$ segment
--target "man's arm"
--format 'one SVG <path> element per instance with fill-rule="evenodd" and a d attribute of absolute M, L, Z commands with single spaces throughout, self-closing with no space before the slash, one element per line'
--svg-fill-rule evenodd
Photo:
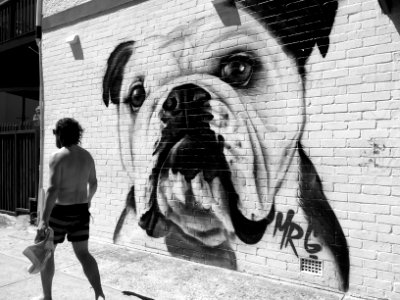
<path fill-rule="evenodd" d="M 56 155 L 53 155 L 50 160 L 49 167 L 49 173 L 50 179 L 49 186 L 46 193 L 43 214 L 40 221 L 39 228 L 48 227 L 51 212 L 55 204 L 58 194 L 60 185 L 61 177 L 59 157 L 58 159 Z"/>
<path fill-rule="evenodd" d="M 88 200 L 89 208 L 91 205 L 91 201 L 95 193 L 96 193 L 98 184 L 97 183 L 97 179 L 95 165 L 95 164 L 92 158 L 91 161 L 91 168 L 88 181 L 89 187 Z"/>

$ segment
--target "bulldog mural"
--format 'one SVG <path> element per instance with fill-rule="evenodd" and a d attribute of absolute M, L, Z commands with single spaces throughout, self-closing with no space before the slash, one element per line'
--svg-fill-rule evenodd
<path fill-rule="evenodd" d="M 285 226 L 281 215 L 277 218 L 276 196 L 279 192 L 290 167 L 296 165 L 298 169 L 298 204 L 303 210 L 308 224 L 307 235 L 314 233 L 330 250 L 338 266 L 343 291 L 348 289 L 349 271 L 349 254 L 346 240 L 340 225 L 323 192 L 320 179 L 311 161 L 304 152 L 300 142 L 305 123 L 305 65 L 315 43 L 324 57 L 329 48 L 329 36 L 337 8 L 337 1 L 267 1 L 248 0 L 225 3 L 232 9 L 238 9 L 242 25 L 224 26 L 211 2 L 201 17 L 137 41 L 129 40 L 118 45 L 110 55 L 103 81 L 103 98 L 105 105 L 115 104 L 118 112 L 120 148 L 129 148 L 130 159 L 123 162 L 132 179 L 132 187 L 128 195 L 126 204 L 115 230 L 114 239 L 117 238 L 128 212 L 135 211 L 140 225 L 151 237 L 164 237 L 169 251 L 174 254 L 182 247 L 203 253 L 206 260 L 225 259 L 229 268 L 236 269 L 236 258 L 229 242 L 237 237 L 246 244 L 257 244 L 275 219 L 280 220 L 274 228 L 289 230 L 290 226 Z M 313 253 L 318 247 L 308 247 L 309 253 Z"/>

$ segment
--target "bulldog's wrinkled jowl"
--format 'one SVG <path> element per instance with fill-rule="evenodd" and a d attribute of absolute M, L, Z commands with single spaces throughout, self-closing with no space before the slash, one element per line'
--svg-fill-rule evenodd
<path fill-rule="evenodd" d="M 247 244 L 256 244 L 263 238 L 268 227 L 280 215 L 274 229 L 284 229 L 288 244 L 294 245 L 290 240 L 301 235 L 292 233 L 296 227 L 282 221 L 283 217 L 275 200 L 289 173 L 297 172 L 297 183 L 291 188 L 298 190 L 298 204 L 304 212 L 308 224 L 306 241 L 313 232 L 331 252 L 337 264 L 343 290 L 347 290 L 349 282 L 349 252 L 343 231 L 322 190 L 322 184 L 314 166 L 303 150 L 300 142 L 305 124 L 305 65 L 315 44 L 324 57 L 329 49 L 329 36 L 337 9 L 337 1 L 281 1 L 245 0 L 227 3 L 238 9 L 241 20 L 240 26 L 224 26 L 211 3 L 202 17 L 137 41 L 127 41 L 118 45 L 110 55 L 103 81 L 103 100 L 107 107 L 111 102 L 117 106 L 120 147 L 129 148 L 130 157 L 123 162 L 132 179 L 132 187 L 128 194 L 126 206 L 115 229 L 114 240 L 118 237 L 128 211 L 135 211 L 140 225 L 150 237 L 164 237 L 169 251 L 177 255 L 183 251 L 199 254 L 204 262 L 235 269 L 238 264 L 230 243 L 236 238 Z M 320 245 L 309 246 L 305 241 L 309 254 L 319 251 Z"/>

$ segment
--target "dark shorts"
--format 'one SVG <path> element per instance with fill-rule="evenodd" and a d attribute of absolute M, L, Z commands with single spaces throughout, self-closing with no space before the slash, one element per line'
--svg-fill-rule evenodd
<path fill-rule="evenodd" d="M 54 233 L 54 244 L 61 243 L 65 240 L 65 235 L 67 235 L 67 240 L 71 242 L 76 242 L 85 241 L 89 239 L 89 224 L 90 218 L 89 207 L 87 203 L 83 204 L 65 205 L 55 205 L 53 209 L 50 217 L 49 226 L 53 229 Z"/>

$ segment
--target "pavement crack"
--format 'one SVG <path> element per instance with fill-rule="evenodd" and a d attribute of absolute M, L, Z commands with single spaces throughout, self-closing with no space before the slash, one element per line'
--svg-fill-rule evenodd
<path fill-rule="evenodd" d="M 34 280 L 32 279 L 34 278 L 24 277 L 26 278 L 22 278 L 22 279 L 7 283 L 0 286 L 0 289 L 6 287 L 16 284 L 20 283 L 24 281 Z"/>

